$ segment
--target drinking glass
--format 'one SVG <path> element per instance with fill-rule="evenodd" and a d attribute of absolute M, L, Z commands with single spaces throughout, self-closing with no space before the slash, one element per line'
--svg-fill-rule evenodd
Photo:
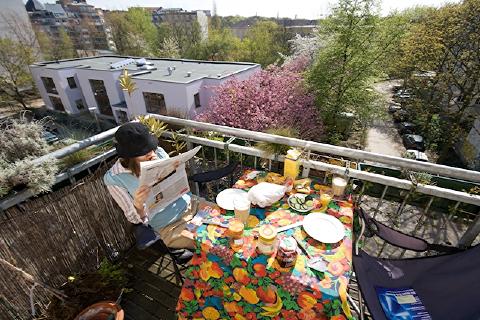
<path fill-rule="evenodd" d="M 341 177 L 337 176 L 332 179 L 332 186 L 333 194 L 336 196 L 343 196 L 345 192 L 345 189 L 347 185 L 347 180 Z"/>
<path fill-rule="evenodd" d="M 251 202 L 244 198 L 236 198 L 233 200 L 235 217 L 241 221 L 245 224 L 246 224 L 249 216 Z"/>
<path fill-rule="evenodd" d="M 321 209 L 319 210 L 324 211 L 325 211 L 333 197 L 333 192 L 328 190 L 321 193 L 320 197 Z"/>

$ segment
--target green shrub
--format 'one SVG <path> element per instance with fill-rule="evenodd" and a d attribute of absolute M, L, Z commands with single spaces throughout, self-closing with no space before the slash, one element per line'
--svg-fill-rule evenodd
<path fill-rule="evenodd" d="M 0 138 L 0 197 L 6 195 L 13 189 L 29 188 L 36 194 L 50 190 L 51 187 L 55 181 L 55 175 L 58 170 L 57 165 L 57 160 L 51 159 L 39 165 L 34 165 L 32 161 L 41 156 L 49 153 L 50 148 L 46 141 L 42 138 L 43 124 L 41 121 L 28 121 L 24 116 L 19 119 L 9 120 L 3 121 L 0 125 L 2 128 L 2 134 Z"/>
<path fill-rule="evenodd" d="M 92 148 L 86 148 L 88 149 L 83 149 L 76 152 L 65 157 L 60 160 L 60 167 L 63 169 L 69 168 L 79 163 L 85 162 L 86 161 L 90 159 L 96 155 L 96 150 Z"/>
<path fill-rule="evenodd" d="M 287 145 L 280 144 L 268 142 L 258 142 L 256 145 L 257 148 L 265 152 L 269 155 L 285 155 L 291 147 Z M 292 128 L 277 128 L 271 129 L 266 130 L 266 133 L 287 137 L 294 138 L 298 138 L 298 134 L 296 130 Z"/>
<path fill-rule="evenodd" d="M 148 127 L 149 131 L 157 137 L 161 137 L 163 133 L 167 130 L 167 125 L 163 122 L 159 120 L 152 117 L 139 116 L 138 118 L 139 122 L 143 124 Z"/>

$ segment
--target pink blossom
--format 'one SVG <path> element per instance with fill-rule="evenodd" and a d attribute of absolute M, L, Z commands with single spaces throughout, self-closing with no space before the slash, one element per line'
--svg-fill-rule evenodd
<path fill-rule="evenodd" d="M 217 87 L 216 93 L 210 100 L 209 109 L 196 116 L 196 120 L 256 131 L 264 131 L 271 128 L 283 128 L 288 127 L 296 129 L 302 139 L 320 141 L 323 131 L 322 121 L 314 103 L 314 95 L 308 92 L 303 79 L 299 72 L 303 71 L 304 61 L 299 60 L 297 65 L 293 62 L 283 67 L 269 66 L 266 70 L 262 70 L 253 75 L 248 79 L 243 81 L 233 79 Z"/>

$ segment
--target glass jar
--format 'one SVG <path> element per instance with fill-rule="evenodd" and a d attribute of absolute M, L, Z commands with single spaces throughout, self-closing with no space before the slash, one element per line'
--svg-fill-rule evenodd
<path fill-rule="evenodd" d="M 295 264 L 297 257 L 297 244 L 296 240 L 292 237 L 286 237 L 280 241 L 276 257 L 280 266 L 283 268 L 287 268 L 291 267 Z"/>
<path fill-rule="evenodd" d="M 259 228 L 259 235 L 257 243 L 257 251 L 261 254 L 267 255 L 271 255 L 273 253 L 275 249 L 277 232 L 276 228 L 270 225 L 264 225 Z"/>
<path fill-rule="evenodd" d="M 238 197 L 240 198 L 235 198 L 233 201 L 235 218 L 240 220 L 242 223 L 246 224 L 248 220 L 250 210 L 251 202 L 246 199 L 242 197 Z"/>
<path fill-rule="evenodd" d="M 237 219 L 232 219 L 229 221 L 228 230 L 228 235 L 230 239 L 230 245 L 233 250 L 236 251 L 240 250 L 243 246 L 244 241 L 243 238 L 244 225 L 243 222 Z"/>

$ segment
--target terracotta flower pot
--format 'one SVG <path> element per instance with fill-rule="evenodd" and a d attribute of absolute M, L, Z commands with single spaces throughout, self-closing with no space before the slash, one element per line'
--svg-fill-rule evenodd
<path fill-rule="evenodd" d="M 104 301 L 93 304 L 84 309 L 81 313 L 76 316 L 75 320 L 124 320 L 124 313 L 122 309 L 119 305 L 114 302 L 110 301 Z"/>

